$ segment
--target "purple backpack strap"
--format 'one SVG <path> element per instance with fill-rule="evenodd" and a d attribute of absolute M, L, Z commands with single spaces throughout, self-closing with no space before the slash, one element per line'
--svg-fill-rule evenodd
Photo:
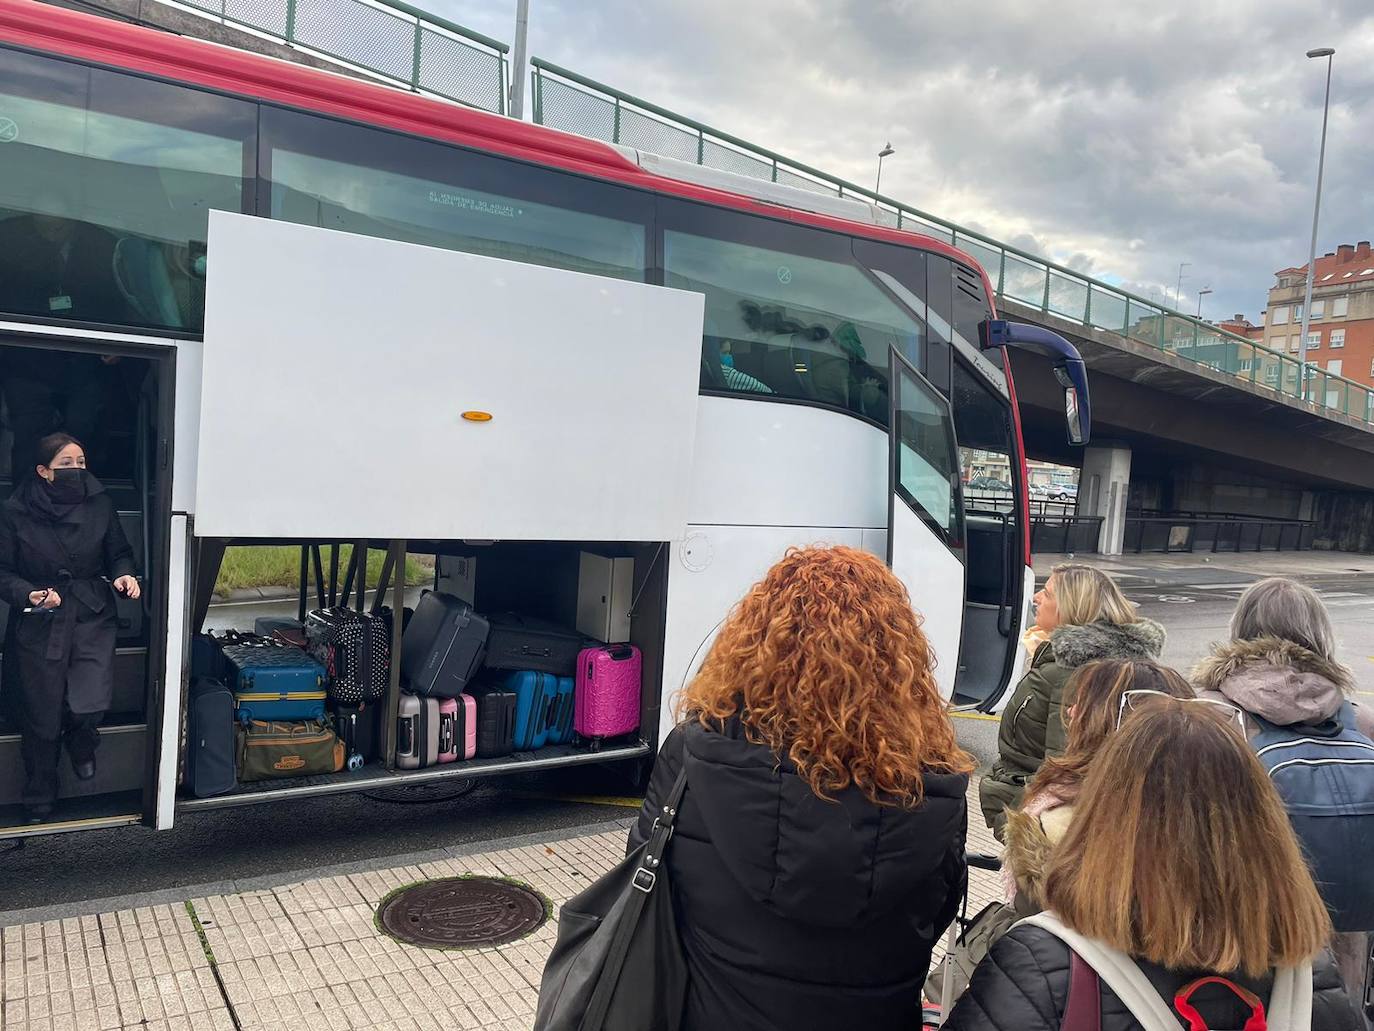
<path fill-rule="evenodd" d="M 1070 950 L 1071 961 L 1068 996 L 1059 1031 L 1101 1031 L 1101 1004 L 1100 983 L 1096 970 L 1074 951 Z"/>

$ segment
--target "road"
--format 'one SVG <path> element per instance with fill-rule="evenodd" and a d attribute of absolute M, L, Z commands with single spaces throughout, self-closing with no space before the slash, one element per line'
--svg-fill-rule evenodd
<path fill-rule="evenodd" d="M 354 795 L 183 815 L 171 831 L 154 833 L 138 828 L 36 839 L 0 860 L 0 909 L 14 910 L 261 877 L 288 880 L 308 870 L 559 829 L 575 828 L 630 818 L 634 810 L 623 804 L 593 804 L 568 797 L 629 797 L 630 785 L 612 772 L 579 769 L 481 785 L 465 798 L 419 804 L 390 803 Z M 1164 624 L 1170 634 L 1163 659 L 1184 671 L 1224 636 L 1239 592 L 1259 575 L 1218 569 L 1155 569 L 1139 566 L 1117 578 L 1143 614 Z M 1335 621 L 1342 660 L 1355 671 L 1359 692 L 1374 703 L 1374 573 L 1315 576 L 1310 582 L 1324 597 Z M 960 716 L 957 723 L 961 741 L 985 764 L 995 757 L 997 722 Z"/>

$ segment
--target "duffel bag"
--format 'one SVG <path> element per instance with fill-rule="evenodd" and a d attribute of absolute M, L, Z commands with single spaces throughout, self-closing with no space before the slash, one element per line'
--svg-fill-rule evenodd
<path fill-rule="evenodd" d="M 345 761 L 345 746 L 325 721 L 282 722 L 251 721 L 237 726 L 238 781 L 247 782 L 267 779 L 337 773 L 342 769 Z"/>

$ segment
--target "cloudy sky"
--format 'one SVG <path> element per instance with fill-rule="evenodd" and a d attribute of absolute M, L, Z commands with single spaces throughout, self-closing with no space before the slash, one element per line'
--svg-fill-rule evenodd
<path fill-rule="evenodd" d="M 889 139 L 897 152 L 884 163 L 883 193 L 1161 300 L 1172 296 L 1180 262 L 1188 262 L 1179 306 L 1194 311 L 1199 288 L 1212 287 L 1203 312 L 1214 319 L 1240 311 L 1255 320 L 1277 268 L 1306 262 L 1326 62 L 1305 59 L 1307 48 L 1337 47 L 1318 253 L 1374 236 L 1374 1 L 1292 3 L 1275 0 L 982 0 L 978 4 L 906 0 L 531 0 L 530 52 L 861 184 L 872 182 L 878 149 Z M 431 9 L 501 39 L 512 39 L 515 0 L 428 0 Z"/>

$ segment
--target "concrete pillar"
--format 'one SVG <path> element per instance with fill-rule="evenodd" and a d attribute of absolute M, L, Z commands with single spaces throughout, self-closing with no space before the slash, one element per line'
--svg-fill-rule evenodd
<path fill-rule="evenodd" d="M 1106 555 L 1118 555 L 1122 553 L 1125 527 L 1125 516 L 1130 483 L 1131 451 L 1129 446 L 1121 442 L 1103 441 L 1088 447 L 1084 452 L 1078 492 L 1077 515 L 1085 517 L 1099 517 L 1103 518 L 1099 540 L 1099 553 Z"/>

